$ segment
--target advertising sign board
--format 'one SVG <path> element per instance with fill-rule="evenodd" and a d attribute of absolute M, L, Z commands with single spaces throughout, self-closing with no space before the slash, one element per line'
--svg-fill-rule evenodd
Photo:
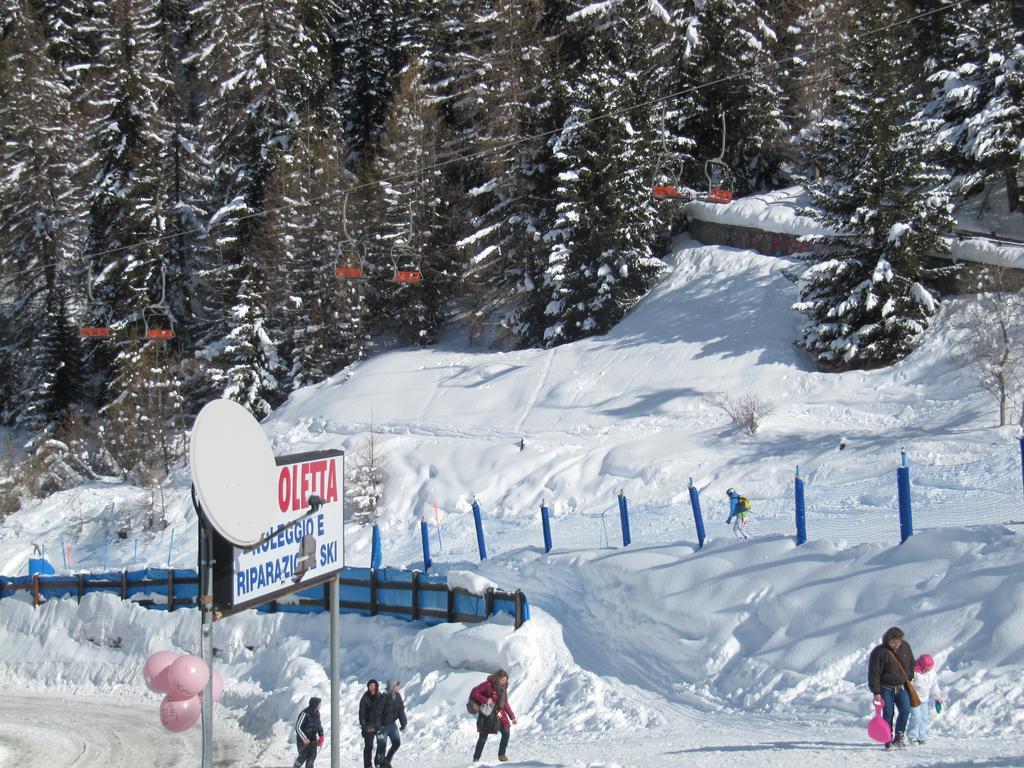
<path fill-rule="evenodd" d="M 279 520 L 266 527 L 255 546 L 237 547 L 216 536 L 214 544 L 214 602 L 221 617 L 274 600 L 325 581 L 340 571 L 343 565 L 344 533 L 343 519 L 344 477 L 344 453 L 338 449 L 276 457 L 276 508 Z M 310 496 L 318 497 L 311 507 Z"/>

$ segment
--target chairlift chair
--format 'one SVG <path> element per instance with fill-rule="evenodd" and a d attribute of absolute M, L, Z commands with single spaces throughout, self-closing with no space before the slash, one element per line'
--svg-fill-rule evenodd
<path fill-rule="evenodd" d="M 79 332 L 81 338 L 96 338 L 105 339 L 111 337 L 111 331 L 108 325 L 97 324 L 95 325 L 80 325 Z M 91 313 L 95 304 L 92 292 L 92 273 L 90 265 L 86 283 L 88 300 L 88 307 L 87 314 Z"/>
<path fill-rule="evenodd" d="M 708 190 L 706 198 L 708 202 L 723 204 L 729 203 L 733 200 L 732 179 L 731 169 L 724 160 L 724 156 L 726 140 L 726 124 L 724 111 L 721 115 L 722 129 L 722 140 L 720 152 L 718 156 L 705 161 L 705 174 L 708 184 Z"/>
<path fill-rule="evenodd" d="M 165 302 L 165 293 L 166 275 L 164 267 L 161 263 L 161 296 L 159 301 L 144 308 L 142 313 L 144 324 L 144 337 L 149 340 L 170 340 L 175 336 L 171 314 Z"/>
<path fill-rule="evenodd" d="M 365 254 L 365 249 L 362 245 L 354 243 L 344 243 L 335 265 L 335 274 L 337 278 L 347 281 L 361 281 L 370 279 L 365 270 L 366 259 Z"/>
<path fill-rule="evenodd" d="M 349 234 L 347 216 L 348 191 L 346 192 L 343 199 L 342 220 L 343 240 L 340 253 L 335 264 L 335 274 L 338 279 L 349 281 L 369 280 L 365 270 L 366 262 L 366 251 L 365 246 L 358 242 Z"/>
<path fill-rule="evenodd" d="M 391 281 L 396 283 L 409 284 L 420 284 L 422 280 L 422 274 L 418 265 L 419 260 L 415 251 L 407 243 L 396 243 L 391 250 L 391 259 L 394 270 Z M 414 269 L 402 269 L 400 265 L 415 265 Z"/>
<path fill-rule="evenodd" d="M 694 191 L 680 183 L 683 169 L 681 160 L 676 168 L 668 148 L 667 135 L 665 128 L 667 105 L 662 109 L 661 130 L 661 149 L 658 160 L 655 166 L 651 182 L 652 197 L 657 201 L 670 202 L 687 202 L 693 199 Z"/>
<path fill-rule="evenodd" d="M 397 241 L 392 245 L 390 257 L 394 270 L 391 282 L 403 284 L 420 284 L 422 280 L 422 274 L 419 267 L 420 257 L 411 245 L 413 241 L 413 210 L 411 202 L 409 208 L 409 220 L 408 233 L 405 241 Z"/>

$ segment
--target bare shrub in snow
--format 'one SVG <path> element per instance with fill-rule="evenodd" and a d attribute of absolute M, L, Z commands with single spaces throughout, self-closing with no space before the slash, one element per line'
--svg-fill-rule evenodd
<path fill-rule="evenodd" d="M 348 471 L 346 496 L 352 511 L 352 521 L 366 525 L 371 524 L 378 520 L 382 512 L 381 501 L 387 476 L 388 456 L 381 448 L 372 424 L 358 449 Z"/>
<path fill-rule="evenodd" d="M 998 270 L 985 278 L 980 288 L 989 289 L 974 296 L 955 312 L 951 319 L 951 325 L 956 331 L 953 358 L 997 402 L 1000 427 L 1007 424 L 1010 408 L 1016 406 L 1020 407 L 1020 424 L 1024 427 L 1024 295 L 1020 292 L 999 292 L 1006 283 L 1003 272 Z"/>
<path fill-rule="evenodd" d="M 775 411 L 775 405 L 769 400 L 763 399 L 752 393 L 745 394 L 738 398 L 733 398 L 722 392 L 717 391 L 701 394 L 702 401 L 722 411 L 728 415 L 733 425 L 744 430 L 748 434 L 752 435 L 756 433 L 765 419 Z"/>

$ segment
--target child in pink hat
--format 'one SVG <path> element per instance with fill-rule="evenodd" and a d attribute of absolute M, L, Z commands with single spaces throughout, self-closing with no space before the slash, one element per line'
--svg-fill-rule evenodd
<path fill-rule="evenodd" d="M 930 720 L 931 709 L 933 699 L 936 713 L 941 712 L 942 704 L 944 698 L 937 681 L 938 670 L 935 666 L 933 657 L 928 654 L 922 654 L 915 662 L 913 684 L 921 700 L 921 704 L 911 710 L 907 734 L 908 744 L 922 745 L 926 742 Z"/>

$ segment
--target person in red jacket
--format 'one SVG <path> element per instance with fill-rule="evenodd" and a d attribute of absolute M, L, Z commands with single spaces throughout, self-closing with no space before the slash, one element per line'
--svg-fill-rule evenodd
<path fill-rule="evenodd" d="M 489 734 L 501 732 L 498 753 L 498 760 L 504 762 L 509 760 L 506 751 L 509 739 L 511 725 L 517 722 L 516 717 L 510 706 L 508 698 L 508 673 L 499 669 L 471 691 L 471 699 L 482 707 L 477 719 L 478 738 L 473 757 L 473 762 L 478 762 L 481 758 Z"/>

